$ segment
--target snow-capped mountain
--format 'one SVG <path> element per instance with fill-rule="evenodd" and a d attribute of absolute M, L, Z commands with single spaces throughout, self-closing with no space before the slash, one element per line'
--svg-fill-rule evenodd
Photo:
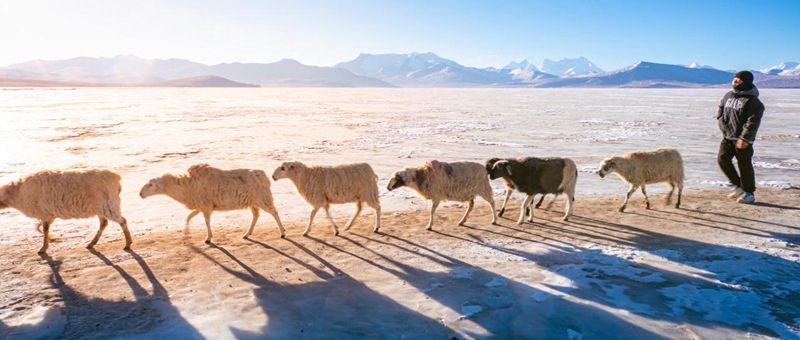
<path fill-rule="evenodd" d="M 784 62 L 777 65 L 761 70 L 761 73 L 769 74 L 773 75 L 790 76 L 800 76 L 800 63 L 796 62 Z"/>
<path fill-rule="evenodd" d="M 693 68 L 677 65 L 662 64 L 647 62 L 639 62 L 622 69 L 602 74 L 582 77 L 563 77 L 540 83 L 537 87 L 686 87 L 719 86 L 730 83 L 733 73 L 713 69 Z"/>
<path fill-rule="evenodd" d="M 696 69 L 717 69 L 713 67 L 708 65 L 702 65 L 696 62 L 694 62 L 686 66 L 686 67 Z"/>
<path fill-rule="evenodd" d="M 535 65 L 531 63 L 526 59 L 525 59 L 521 61 L 513 61 L 501 68 L 503 69 L 510 70 L 514 70 L 521 69 L 527 71 L 539 71 L 539 70 Z"/>
<path fill-rule="evenodd" d="M 409 54 L 382 54 L 378 55 L 366 54 L 361 54 L 353 60 L 336 64 L 336 67 L 345 69 L 357 75 L 373 77 L 398 86 L 479 86 L 504 85 L 517 82 L 506 70 L 484 69 L 463 66 L 454 61 L 442 58 L 433 53 L 411 53 Z"/>
<path fill-rule="evenodd" d="M 548 59 L 543 60 L 540 70 L 543 72 L 558 76 L 573 75 L 596 74 L 604 73 L 605 72 L 590 61 L 584 57 L 582 57 L 572 59 L 566 58 L 556 61 Z"/>
<path fill-rule="evenodd" d="M 181 59 L 153 60 L 139 58 L 131 55 L 122 55 L 111 58 L 100 58 L 78 57 L 65 60 L 57 60 L 53 61 L 37 60 L 6 66 L 3 70 L 23 71 L 33 74 L 39 74 L 38 78 L 46 78 L 58 81 L 104 82 L 123 83 L 138 83 L 168 79 L 175 79 L 177 73 L 190 69 L 205 67 L 206 65 Z"/>
<path fill-rule="evenodd" d="M 23 76 L 7 78 L 64 82 L 127 84 L 148 84 L 193 77 L 208 76 L 222 77 L 235 82 L 273 86 L 366 87 L 391 87 L 392 85 L 374 78 L 359 76 L 341 68 L 308 66 L 293 60 L 286 59 L 278 62 L 265 64 L 253 63 L 245 64 L 241 63 L 219 64 L 211 66 L 182 59 L 150 60 L 127 55 L 110 58 L 99 58 L 79 57 L 65 60 L 47 61 L 40 60 L 11 65 L 0 69 L 0 77 L 3 73 Z"/>

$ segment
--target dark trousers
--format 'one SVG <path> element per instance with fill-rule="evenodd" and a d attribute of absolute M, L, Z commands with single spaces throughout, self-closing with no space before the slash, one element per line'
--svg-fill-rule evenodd
<path fill-rule="evenodd" d="M 754 151 L 753 146 L 749 145 L 746 149 L 736 149 L 736 141 L 732 140 L 723 139 L 720 144 L 717 161 L 721 169 L 733 185 L 740 187 L 744 192 L 753 193 L 755 190 L 755 184 L 754 169 L 752 163 L 752 159 Z M 732 157 L 736 158 L 740 174 L 738 173 L 732 162 Z"/>

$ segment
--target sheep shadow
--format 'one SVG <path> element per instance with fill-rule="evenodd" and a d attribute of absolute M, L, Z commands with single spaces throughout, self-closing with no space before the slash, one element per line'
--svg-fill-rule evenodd
<path fill-rule="evenodd" d="M 312 254 L 317 259 L 322 259 L 325 267 L 333 272 L 333 274 L 315 267 L 297 258 L 278 251 L 316 275 L 321 281 L 294 284 L 273 282 L 263 276 L 221 246 L 212 246 L 210 250 L 219 252 L 237 264 L 240 269 L 229 267 L 198 248 L 193 248 L 196 252 L 235 277 L 254 286 L 253 295 L 268 317 L 268 322 L 260 332 L 251 332 L 231 327 L 232 334 L 238 339 L 259 338 L 269 337 L 273 339 L 372 338 L 398 337 L 402 334 L 405 338 L 416 339 L 445 338 L 452 332 L 441 324 L 382 295 L 340 270 L 330 262 L 326 261 L 298 243 L 291 240 L 287 240 L 308 254 Z M 278 249 L 257 241 L 250 241 L 273 251 Z"/>
<path fill-rule="evenodd" d="M 573 282 L 583 280 L 602 288 L 598 291 L 580 290 L 573 292 L 593 301 L 601 301 L 621 290 L 629 293 L 623 300 L 618 299 L 613 305 L 625 300 L 641 314 L 653 319 L 662 319 L 710 328 L 738 330 L 773 337 L 800 338 L 796 325 L 796 316 L 800 314 L 800 293 L 797 289 L 796 273 L 800 272 L 800 263 L 788 259 L 790 255 L 741 247 L 708 243 L 655 232 L 625 224 L 586 217 L 579 216 L 570 222 L 583 229 L 612 228 L 633 233 L 629 240 L 635 247 L 625 246 L 616 257 L 606 253 L 608 248 L 591 249 L 583 264 L 575 268 L 558 268 L 562 272 L 574 274 Z M 683 216 L 686 220 L 673 220 L 688 225 L 703 221 L 705 226 L 729 223 L 670 211 L 651 211 L 635 213 L 655 223 L 673 216 Z M 664 267 L 665 262 L 675 263 L 671 267 L 683 267 L 679 273 Z M 652 265 L 646 260 L 653 260 L 660 265 Z M 752 234 L 763 237 L 770 234 Z M 721 336 L 710 333 L 711 338 Z M 631 262 L 627 257 L 638 259 Z"/>
<path fill-rule="evenodd" d="M 388 240 L 380 240 L 377 236 L 352 233 L 352 238 L 347 235 L 339 237 L 357 250 L 352 251 L 319 239 L 314 240 L 329 248 L 389 274 L 415 288 L 422 297 L 421 301 L 432 300 L 431 303 L 422 302 L 430 309 L 432 304 L 438 304 L 448 310 L 439 321 L 459 333 L 456 337 L 481 339 L 492 338 L 517 338 L 524 339 L 555 338 L 568 338 L 573 331 L 588 338 L 601 337 L 605 334 L 618 334 L 624 337 L 643 339 L 658 339 L 667 338 L 637 326 L 601 309 L 572 301 L 556 299 L 544 304 L 530 298 L 535 288 L 478 266 L 474 266 L 426 246 L 388 234 L 381 235 Z M 384 247 L 398 250 L 409 256 L 419 257 L 447 268 L 445 271 L 431 271 L 410 265 L 385 255 L 381 251 Z M 532 254 L 523 251 L 501 247 L 492 248 L 511 255 L 527 258 L 534 258 Z M 591 315 L 591 318 L 571 317 L 575 315 Z"/>
<path fill-rule="evenodd" d="M 63 308 L 50 310 L 38 325 L 27 325 L 22 328 L 11 329 L 8 338 L 32 338 L 77 338 L 96 339 L 120 337 L 179 337 L 183 339 L 205 339 L 202 335 L 180 315 L 176 307 L 171 304 L 168 292 L 160 283 L 143 258 L 133 251 L 126 251 L 137 263 L 154 289 L 150 294 L 137 280 L 121 267 L 113 263 L 102 254 L 94 250 L 89 251 L 106 265 L 112 267 L 122 277 L 133 292 L 134 301 L 113 301 L 90 297 L 72 288 L 61 276 L 61 261 L 55 260 L 47 254 L 39 255 L 51 268 L 50 284 L 58 293 L 64 304 Z M 64 325 L 55 332 L 45 329 L 54 325 Z"/>

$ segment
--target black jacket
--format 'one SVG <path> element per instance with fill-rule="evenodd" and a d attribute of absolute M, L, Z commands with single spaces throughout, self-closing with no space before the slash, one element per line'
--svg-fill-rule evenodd
<path fill-rule="evenodd" d="M 734 90 L 727 92 L 720 102 L 717 117 L 719 126 L 724 138 L 732 140 L 743 139 L 751 144 L 755 141 L 758 128 L 765 109 L 764 106 L 758 98 L 759 94 L 757 89 L 754 85 L 751 90 L 745 91 L 740 91 Z"/>

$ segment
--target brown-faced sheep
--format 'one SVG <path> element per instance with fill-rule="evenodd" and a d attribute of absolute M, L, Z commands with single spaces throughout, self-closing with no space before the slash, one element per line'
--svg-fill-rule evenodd
<path fill-rule="evenodd" d="M 502 159 L 494 158 L 487 161 L 486 166 L 489 171 L 489 179 L 502 178 L 507 184 L 507 188 L 513 187 L 527 195 L 521 206 L 520 218 L 517 223 L 518 225 L 523 223 L 526 212 L 536 194 L 559 194 L 564 193 L 567 197 L 567 208 L 563 220 L 567 221 L 571 215 L 574 200 L 575 188 L 577 180 L 577 169 L 575 164 L 572 160 L 565 158 L 548 158 L 522 157 L 515 159 Z M 533 221 L 533 209 L 530 209 L 529 221 Z M 507 191 L 506 197 L 510 196 Z"/>
<path fill-rule="evenodd" d="M 378 232 L 380 228 L 380 215 L 381 209 L 377 184 L 378 178 L 369 164 L 363 163 L 342 164 L 330 166 L 319 165 L 315 166 L 309 166 L 299 162 L 295 161 L 282 163 L 274 172 L 272 178 L 276 180 L 287 178 L 292 181 L 301 197 L 312 206 L 308 224 L 302 235 L 307 236 L 311 229 L 314 217 L 320 208 L 324 208 L 327 216 L 333 226 L 334 236 L 339 234 L 338 228 L 329 211 L 331 204 L 356 203 L 356 213 L 346 222 L 344 230 L 348 230 L 360 213 L 364 203 L 374 209 L 376 214 L 374 232 Z"/>
<path fill-rule="evenodd" d="M 187 229 L 192 218 L 202 212 L 204 216 L 207 229 L 206 243 L 212 243 L 212 233 L 210 225 L 210 218 L 213 211 L 224 211 L 237 210 L 249 208 L 253 217 L 251 225 L 242 238 L 246 238 L 251 235 L 260 215 L 260 208 L 273 216 L 281 233 L 281 238 L 285 237 L 285 232 L 274 204 L 270 187 L 270 182 L 265 172 L 261 170 L 245 169 L 224 170 L 212 167 L 207 164 L 198 164 L 190 167 L 187 174 L 175 175 L 168 173 L 156 178 L 151 179 L 141 190 L 140 195 L 143 199 L 154 195 L 163 194 L 182 204 L 192 211 L 185 220 Z"/>
<path fill-rule="evenodd" d="M 630 186 L 624 202 L 619 211 L 624 211 L 633 192 L 640 186 L 646 201 L 646 208 L 650 209 L 650 202 L 646 192 L 645 185 L 654 183 L 667 182 L 671 188 L 666 204 L 670 204 L 672 196 L 676 186 L 678 187 L 678 199 L 675 207 L 680 208 L 684 177 L 684 170 L 681 155 L 676 149 L 662 147 L 655 150 L 631 152 L 621 156 L 614 156 L 604 160 L 600 165 L 598 172 L 601 178 L 614 172 Z"/>
<path fill-rule="evenodd" d="M 133 240 L 128 229 L 126 219 L 122 216 L 120 207 L 121 177 L 112 171 L 104 170 L 88 170 L 86 171 L 42 171 L 28 176 L 20 180 L 0 187 L 0 209 L 10 207 L 18 210 L 28 217 L 39 219 L 41 225 L 44 241 L 39 253 L 45 253 L 49 247 L 50 237 L 49 233 L 51 225 L 56 218 L 64 219 L 87 218 L 97 216 L 100 222 L 99 230 L 87 246 L 90 250 L 96 244 L 110 220 L 119 224 L 123 231 L 126 242 L 125 249 L 129 250 Z"/>
<path fill-rule="evenodd" d="M 441 201 L 449 201 L 468 202 L 467 210 L 457 225 L 463 225 L 474 206 L 474 197 L 479 196 L 489 203 L 492 213 L 492 225 L 497 223 L 492 191 L 485 167 L 479 163 L 469 162 L 455 162 L 449 163 L 432 160 L 422 166 L 414 168 L 405 168 L 394 173 L 387 187 L 389 191 L 405 186 L 417 191 L 423 197 L 431 201 L 430 218 L 426 230 L 432 230 L 435 211 Z"/>

